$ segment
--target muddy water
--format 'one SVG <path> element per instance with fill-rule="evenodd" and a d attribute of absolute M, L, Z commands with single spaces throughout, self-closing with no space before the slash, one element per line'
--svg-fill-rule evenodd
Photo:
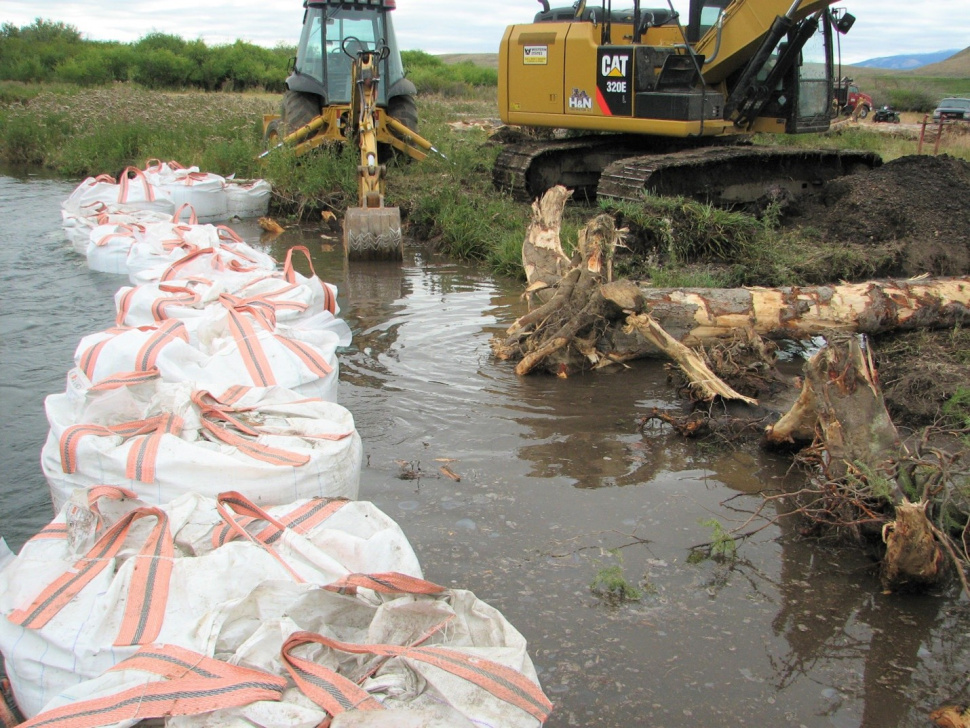
<path fill-rule="evenodd" d="M 785 486 L 787 461 L 757 453 L 731 453 L 678 439 L 663 430 L 637 431 L 636 418 L 650 408 L 677 405 L 661 364 L 641 362 L 630 369 L 564 380 L 548 377 L 516 378 L 509 366 L 491 359 L 488 340 L 523 312 L 518 285 L 410 248 L 403 264 L 344 264 L 338 247 L 318 230 L 289 231 L 268 247 L 280 260 L 289 245 L 310 246 L 318 274 L 339 286 L 342 317 L 354 328 L 354 346 L 341 354 L 340 401 L 353 412 L 366 449 L 360 494 L 397 519 L 414 544 L 429 580 L 471 590 L 505 614 L 526 637 L 544 687 L 556 706 L 548 726 L 922 726 L 929 711 L 943 703 L 970 701 L 970 618 L 967 606 L 953 594 L 908 598 L 881 594 L 871 565 L 853 553 L 802 540 L 785 526 L 770 526 L 740 547 L 738 559 L 688 563 L 689 547 L 711 539 L 710 518 L 733 528 L 759 503 L 758 491 Z M 61 390 L 79 337 L 112 324 L 112 295 L 123 279 L 89 271 L 64 241 L 59 226 L 59 205 L 74 184 L 0 177 L 0 428 L 0 532 L 15 550 L 50 517 L 50 501 L 37 459 L 47 431 L 42 407 L 44 395 Z M 615 567 L 643 593 L 638 602 L 610 605 L 590 592 L 597 575 Z M 240 223 L 233 227 L 252 242 L 260 242 L 256 226 Z M 441 474 L 447 466 L 460 480 Z"/>

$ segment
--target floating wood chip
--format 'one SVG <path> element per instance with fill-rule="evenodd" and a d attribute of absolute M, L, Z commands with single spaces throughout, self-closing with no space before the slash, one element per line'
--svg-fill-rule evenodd
<path fill-rule="evenodd" d="M 456 482 L 460 482 L 461 477 L 453 471 L 447 466 L 441 466 L 439 469 L 442 474 Z"/>

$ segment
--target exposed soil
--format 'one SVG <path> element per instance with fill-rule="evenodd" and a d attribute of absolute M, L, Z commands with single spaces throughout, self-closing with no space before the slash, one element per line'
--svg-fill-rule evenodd
<path fill-rule="evenodd" d="M 970 273 L 970 163 L 946 155 L 934 156 L 904 156 L 871 171 L 845 177 L 828 184 L 823 191 L 798 203 L 790 222 L 813 227 L 821 231 L 827 242 L 871 248 L 886 262 L 876 276 L 961 275 Z M 884 256 L 887 247 L 893 251 L 893 255 Z"/>
<path fill-rule="evenodd" d="M 827 242 L 867 248 L 886 263 L 875 277 L 931 275 L 949 276 L 970 274 L 970 163 L 946 155 L 934 156 L 904 156 L 874 170 L 842 178 L 829 184 L 821 194 L 800 203 L 792 223 L 812 226 L 821 231 Z M 959 389 L 970 384 L 970 336 L 959 330 L 921 331 L 885 336 L 872 342 L 887 405 L 896 422 L 903 427 L 914 428 L 941 422 L 942 407 Z"/>

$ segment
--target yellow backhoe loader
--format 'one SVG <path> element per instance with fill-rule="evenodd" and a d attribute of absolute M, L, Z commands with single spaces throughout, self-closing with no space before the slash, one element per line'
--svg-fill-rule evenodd
<path fill-rule="evenodd" d="M 264 116 L 265 156 L 280 146 L 293 146 L 298 156 L 325 144 L 353 142 L 360 148 L 358 207 L 348 209 L 343 219 L 344 249 L 349 258 L 402 258 L 400 209 L 384 206 L 385 162 L 380 156 L 394 150 L 421 161 L 435 148 L 417 133 L 418 117 L 415 101 L 416 88 L 405 76 L 389 13 L 396 8 L 396 0 L 305 0 L 303 29 L 292 71 L 287 80 L 280 114 Z"/>

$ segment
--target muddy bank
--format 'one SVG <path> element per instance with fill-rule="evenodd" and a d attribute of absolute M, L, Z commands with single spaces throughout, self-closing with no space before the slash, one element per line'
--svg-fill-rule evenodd
<path fill-rule="evenodd" d="M 883 261 L 872 277 L 929 275 L 949 276 L 970 273 L 970 163 L 948 156 L 913 155 L 900 158 L 873 170 L 841 178 L 827 184 L 823 190 L 793 204 L 786 210 L 787 224 L 796 227 L 810 227 L 820 231 L 822 243 L 862 248 Z"/>

